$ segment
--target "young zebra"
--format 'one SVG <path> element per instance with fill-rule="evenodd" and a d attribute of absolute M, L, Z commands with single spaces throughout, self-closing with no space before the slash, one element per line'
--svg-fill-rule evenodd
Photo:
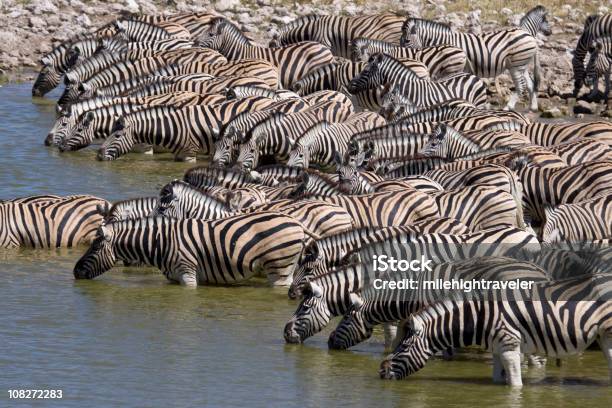
<path fill-rule="evenodd" d="M 373 285 L 368 285 L 350 295 L 352 304 L 349 311 L 343 318 L 329 337 L 328 344 L 329 348 L 342 350 L 355 346 L 371 337 L 374 326 L 398 321 L 402 322 L 408 319 L 412 315 L 428 305 L 457 294 L 440 289 L 424 290 L 381 290 Z M 389 280 L 399 281 L 405 278 L 409 278 L 417 282 L 420 288 L 424 287 L 424 282 L 442 279 L 446 281 L 462 279 L 466 280 L 479 279 L 485 279 L 491 281 L 508 281 L 516 279 L 535 282 L 548 281 L 548 276 L 545 270 L 530 262 L 505 257 L 493 256 L 487 256 L 478 258 L 444 263 L 435 265 L 431 272 L 427 271 L 407 274 L 403 272 L 393 274 Z"/>
<path fill-rule="evenodd" d="M 261 59 L 269 62 L 276 66 L 279 70 L 281 85 L 286 88 L 294 82 L 300 79 L 310 71 L 333 61 L 333 56 L 328 47 L 316 42 L 306 42 L 274 48 L 267 48 L 259 46 L 247 37 L 233 24 L 224 18 L 216 18 L 211 23 L 210 30 L 199 39 L 199 45 L 219 51 L 230 60 L 237 60 L 247 58 Z"/>
<path fill-rule="evenodd" d="M 236 164 L 242 171 L 250 171 L 258 167 L 260 156 L 269 155 L 275 160 L 286 160 L 296 139 L 309 128 L 330 116 L 328 112 L 332 112 L 331 119 L 336 122 L 341 122 L 347 119 L 353 112 L 353 107 L 349 100 L 344 102 L 326 102 L 312 106 L 305 110 L 287 115 L 279 112 L 275 113 L 252 128 L 241 141 Z"/>
<path fill-rule="evenodd" d="M 333 164 L 334 154 L 337 150 L 343 154 L 347 150 L 348 142 L 353 135 L 359 132 L 363 132 L 370 128 L 384 126 L 385 120 L 379 115 L 372 112 L 361 112 L 351 115 L 346 121 L 339 123 L 330 123 L 326 121 L 319 122 L 307 130 L 300 136 L 295 141 L 289 154 L 287 165 L 305 168 L 312 166 L 323 168 L 330 168 Z"/>
<path fill-rule="evenodd" d="M 276 285 L 289 284 L 293 270 L 301 252 L 306 236 L 302 226 L 291 218 L 279 213 L 263 212 L 236 216 L 214 221 L 187 219 L 178 220 L 164 217 L 155 217 L 117 222 L 100 227 L 92 245 L 76 264 L 73 275 L 78 279 L 92 279 L 111 269 L 118 259 L 131 264 L 137 263 L 158 267 L 168 279 L 186 286 L 196 286 L 200 284 L 231 284 L 245 280 L 259 273 L 265 274 L 270 282 Z"/>
<path fill-rule="evenodd" d="M 573 55 L 572 64 L 574 76 L 574 85 L 573 94 L 576 98 L 584 83 L 586 72 L 584 62 L 586 55 L 593 42 L 599 38 L 612 36 L 612 14 L 609 13 L 602 16 L 591 15 L 586 18 L 583 31 L 577 42 Z"/>
<path fill-rule="evenodd" d="M 152 216 L 158 204 L 158 197 L 139 197 L 139 198 L 124 200 L 115 202 L 111 205 L 99 206 L 97 208 L 98 213 L 103 217 L 103 223 L 107 224 L 127 220 L 133 220 Z"/>
<path fill-rule="evenodd" d="M 574 242 L 590 241 L 611 238 L 612 234 L 612 193 L 607 193 L 596 197 L 579 202 L 564 204 L 554 207 L 544 207 L 545 219 L 542 230 L 542 238 L 543 242 L 552 243 L 556 243 L 565 241 Z"/>
<path fill-rule="evenodd" d="M 102 222 L 102 216 L 98 214 L 97 207 L 109 205 L 107 201 L 92 196 L 80 195 L 62 197 L 46 195 L 48 196 L 35 196 L 4 201 L 0 201 L 0 248 L 28 247 L 33 248 L 49 248 L 70 247 L 82 244 L 87 244 L 95 237 L 95 232 Z"/>
<path fill-rule="evenodd" d="M 354 39 L 362 37 L 394 43 L 399 41 L 402 27 L 405 17 L 389 13 L 366 16 L 309 15 L 301 17 L 282 27 L 279 32 L 271 41 L 270 46 L 287 45 L 307 41 L 314 41 L 322 44 L 330 48 L 334 55 L 345 58 L 351 58 L 351 43 Z"/>
<path fill-rule="evenodd" d="M 464 51 L 455 47 L 443 45 L 417 49 L 399 46 L 392 43 L 376 40 L 369 38 L 355 38 L 351 44 L 351 59 L 355 62 L 367 62 L 372 55 L 378 53 L 383 53 L 397 59 L 411 59 L 420 61 L 426 65 L 432 79 L 440 79 L 458 73 L 464 72 L 467 61 L 467 57 Z"/>
<path fill-rule="evenodd" d="M 467 55 L 469 71 L 480 78 L 489 78 L 496 77 L 508 69 L 515 85 L 515 90 L 506 105 L 506 109 L 513 109 L 521 96 L 527 89 L 529 94 L 530 110 L 537 110 L 537 91 L 540 79 L 540 69 L 537 42 L 531 30 L 536 30 L 547 35 L 551 33 L 546 10 L 540 7 L 536 7 L 527 13 L 521 22 L 521 27 L 501 30 L 494 32 L 478 35 L 467 33 L 456 32 L 446 25 L 432 21 L 413 18 L 407 19 L 402 28 L 401 45 L 416 48 L 446 44 L 454 46 L 463 50 Z M 534 77 L 533 82 L 528 73 L 528 64 L 534 61 Z"/>
<path fill-rule="evenodd" d="M 154 107 L 132 113 L 128 115 L 119 117 L 114 123 L 113 132 L 98 151 L 97 159 L 103 161 L 111 161 L 130 152 L 135 145 L 142 144 L 162 147 L 171 151 L 177 160 L 195 162 L 197 153 L 209 154 L 212 147 L 212 129 L 219 129 L 235 115 L 244 111 L 262 109 L 275 102 L 266 98 L 252 97 L 218 105 L 208 106 L 190 106 L 179 109 L 164 107 Z"/>
<path fill-rule="evenodd" d="M 466 300 L 437 302 L 412 315 L 407 324 L 407 333 L 399 346 L 381 363 L 380 376 L 386 379 L 402 379 L 420 370 L 434 353 L 453 347 L 464 347 L 476 345 L 493 352 L 493 381 L 522 387 L 520 353 L 541 353 L 551 356 L 562 357 L 582 352 L 594 341 L 598 342 L 607 359 L 612 381 L 612 307 L 611 296 L 612 278 L 608 273 L 548 283 L 536 283 L 530 291 L 518 293 L 519 300 Z"/>
<path fill-rule="evenodd" d="M 315 236 L 322 236 L 343 231 L 352 227 L 352 218 L 343 208 L 322 202 L 311 201 L 305 202 L 294 202 L 290 200 L 283 200 L 239 210 L 233 208 L 228 201 L 223 202 L 206 194 L 202 191 L 184 182 L 176 180 L 163 187 L 160 192 L 159 203 L 155 214 L 175 218 L 216 219 L 223 218 L 242 213 L 273 211 L 286 214 L 302 224 L 309 234 Z M 229 201 L 242 201 L 241 192 L 231 194 Z"/>
<path fill-rule="evenodd" d="M 612 191 L 612 161 L 597 161 L 561 168 L 549 168 L 527 167 L 524 162 L 516 161 L 509 164 L 518 175 L 523 186 L 523 206 L 526 214 L 537 224 L 545 221 L 545 207 L 563 204 L 577 203 Z"/>
<path fill-rule="evenodd" d="M 388 83 L 392 83 L 400 89 L 402 94 L 408 97 L 417 106 L 428 106 L 456 99 L 462 99 L 476 106 L 483 106 L 486 102 L 486 86 L 482 80 L 471 74 L 463 73 L 457 74 L 439 81 L 421 80 L 410 69 L 394 58 L 384 54 L 377 53 L 371 56 L 363 71 L 351 80 L 347 88 L 349 92 L 356 93 L 379 86 L 383 86 Z"/>
<path fill-rule="evenodd" d="M 585 75 L 585 81 L 587 86 L 591 87 L 591 91 L 590 96 L 593 97 L 597 94 L 599 86 L 599 81 L 600 77 L 603 77 L 605 86 L 604 91 L 604 100 L 607 103 L 610 91 L 610 82 L 612 51 L 612 37 L 603 37 L 594 41 L 592 45 L 589 49 L 590 55 L 586 66 Z"/>

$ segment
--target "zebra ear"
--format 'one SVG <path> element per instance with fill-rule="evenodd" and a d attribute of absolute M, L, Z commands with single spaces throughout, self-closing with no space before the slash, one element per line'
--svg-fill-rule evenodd
<path fill-rule="evenodd" d="M 106 225 L 104 224 L 100 226 L 99 231 L 100 236 L 105 237 L 103 238 L 107 241 L 110 241 L 112 236 L 111 231 L 111 229 Z"/>
<path fill-rule="evenodd" d="M 92 122 L 94 118 L 94 116 L 93 112 L 90 111 L 85 114 L 84 122 L 83 120 L 83 126 L 84 126 L 88 127 Z"/>
<path fill-rule="evenodd" d="M 411 335 L 419 335 L 422 333 L 423 329 L 422 321 L 414 316 L 413 314 L 407 321 L 406 325 L 407 333 Z"/>
<path fill-rule="evenodd" d="M 211 135 L 213 142 L 215 142 L 219 141 L 220 137 L 220 130 L 217 128 L 211 128 Z"/>
<path fill-rule="evenodd" d="M 353 292 L 354 293 L 350 293 L 349 298 L 353 307 L 354 311 L 359 311 L 362 306 L 363 306 L 364 302 L 363 298 L 358 294 Z"/>
<path fill-rule="evenodd" d="M 96 206 L 96 210 L 100 216 L 106 217 L 109 213 L 110 209 L 110 207 L 109 203 L 105 203 L 104 205 L 99 204 Z"/>
<path fill-rule="evenodd" d="M 321 298 L 323 295 L 323 291 L 321 287 L 315 283 L 309 281 L 307 284 L 309 288 L 309 290 L 312 294 L 313 296 L 317 298 Z"/>

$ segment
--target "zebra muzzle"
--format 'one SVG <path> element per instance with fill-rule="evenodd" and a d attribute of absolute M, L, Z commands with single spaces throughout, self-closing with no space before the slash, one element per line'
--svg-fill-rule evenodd
<path fill-rule="evenodd" d="M 288 322 L 290 323 L 287 323 L 284 329 L 284 337 L 286 342 L 290 344 L 297 344 L 301 343 L 301 336 L 294 330 L 294 326 L 293 322 Z"/>

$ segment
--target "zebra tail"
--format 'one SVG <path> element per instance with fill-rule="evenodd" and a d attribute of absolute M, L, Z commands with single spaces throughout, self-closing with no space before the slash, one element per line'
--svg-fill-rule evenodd
<path fill-rule="evenodd" d="M 534 92 L 536 96 L 536 98 L 539 92 L 539 87 L 541 80 L 541 75 L 540 70 L 541 68 L 540 63 L 539 48 L 534 55 L 533 59 L 534 65 L 534 75 L 533 82 Z"/>

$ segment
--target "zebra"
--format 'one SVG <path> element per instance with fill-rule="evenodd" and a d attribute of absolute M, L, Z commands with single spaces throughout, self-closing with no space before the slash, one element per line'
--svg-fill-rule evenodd
<path fill-rule="evenodd" d="M 345 58 L 350 58 L 351 46 L 351 41 L 359 37 L 363 37 L 397 43 L 400 38 L 402 25 L 406 17 L 389 13 L 367 16 L 331 16 L 311 15 L 303 16 L 284 26 L 280 30 L 274 37 L 269 46 L 285 45 L 307 41 L 313 41 L 318 42 L 330 48 L 334 55 Z"/>
<path fill-rule="evenodd" d="M 94 38 L 85 38 L 85 39 L 67 44 L 61 44 L 50 53 L 40 59 L 42 67 L 32 87 L 32 96 L 37 97 L 41 97 L 57 87 L 60 84 L 62 76 L 82 60 L 91 57 L 96 53 L 98 46 L 98 40 Z"/>
<path fill-rule="evenodd" d="M 577 242 L 604 239 L 612 237 L 612 226 L 609 221 L 612 219 L 612 192 L 582 201 L 560 205 L 555 207 L 544 207 L 545 219 L 542 229 L 542 242 L 553 243 L 564 241 Z"/>
<path fill-rule="evenodd" d="M 370 127 L 379 127 L 385 125 L 385 120 L 379 115 L 372 112 L 361 112 L 351 115 L 345 122 L 335 123 L 331 123 L 326 121 L 322 121 L 312 126 L 296 139 L 289 154 L 287 165 L 307 168 L 312 165 L 324 168 L 330 167 L 333 163 L 333 156 L 336 151 L 343 153 L 347 148 L 348 142 L 351 136 L 358 132 L 366 131 Z"/>
<path fill-rule="evenodd" d="M 262 109 L 272 101 L 266 98 L 252 97 L 236 101 L 231 101 L 220 105 L 206 106 L 188 106 L 184 108 L 177 109 L 170 107 L 153 107 L 138 111 L 125 116 L 121 116 L 114 121 L 112 133 L 99 150 L 97 158 L 102 161 L 111 161 L 131 151 L 134 145 L 141 144 L 160 146 L 171 151 L 176 159 L 182 161 L 195 162 L 197 153 L 209 154 L 212 146 L 212 128 L 218 129 L 235 115 L 243 111 Z"/>
<path fill-rule="evenodd" d="M 601 16 L 591 15 L 586 18 L 584 25 L 583 32 L 578 40 L 573 54 L 572 63 L 574 78 L 574 83 L 573 96 L 577 97 L 584 83 L 586 73 L 584 62 L 586 55 L 593 42 L 599 38 L 612 36 L 612 14 L 610 13 Z"/>
<path fill-rule="evenodd" d="M 350 295 L 352 305 L 335 329 L 329 336 L 328 345 L 330 349 L 347 349 L 371 337 L 374 326 L 381 324 L 407 320 L 412 315 L 428 305 L 454 295 L 444 290 L 381 290 L 372 284 Z M 410 277 L 420 288 L 425 286 L 424 282 L 442 279 L 446 281 L 462 279 L 466 280 L 477 279 L 495 280 L 495 281 L 519 279 L 534 282 L 549 280 L 546 271 L 533 263 L 500 256 L 486 256 L 472 259 L 447 262 L 435 265 L 431 272 L 427 271 L 419 272 Z M 398 281 L 408 277 L 404 271 L 393 275 L 388 279 Z"/>
<path fill-rule="evenodd" d="M 506 105 L 506 109 L 513 110 L 521 95 L 527 90 L 530 102 L 529 106 L 531 110 L 537 111 L 537 91 L 540 80 L 540 68 L 537 41 L 530 30 L 536 30 L 546 35 L 550 34 L 550 27 L 546 18 L 547 11 L 539 6 L 529 11 L 521 21 L 521 27 L 501 30 L 494 32 L 478 35 L 453 31 L 449 26 L 431 21 L 412 18 L 407 19 L 402 28 L 401 45 L 416 48 L 439 45 L 451 45 L 464 50 L 467 55 L 469 71 L 481 78 L 487 78 L 496 77 L 508 69 L 515 85 L 515 89 Z M 527 69 L 530 61 L 534 61 L 534 80 L 530 78 Z"/>
<path fill-rule="evenodd" d="M 305 284 L 303 291 L 304 297 L 293 315 L 284 328 L 284 338 L 287 343 L 302 343 L 308 338 L 319 332 L 328 324 L 332 317 L 344 315 L 351 305 L 349 295 L 352 292 L 367 284 L 378 276 L 378 272 L 366 264 L 357 263 L 346 265 L 318 276 Z"/>
<path fill-rule="evenodd" d="M 78 195 L 62 197 L 58 196 L 48 195 L 44 196 L 34 196 L 4 201 L 0 201 L 0 248 L 28 247 L 33 248 L 49 248 L 69 247 L 89 243 L 94 237 L 96 232 L 102 221 L 102 217 L 98 213 L 96 208 L 100 205 L 105 206 L 109 203 L 102 199 L 87 195 Z"/>
<path fill-rule="evenodd" d="M 598 91 L 599 83 L 599 79 L 603 76 L 605 85 L 604 92 L 604 101 L 608 102 L 608 98 L 610 91 L 610 81 L 611 65 L 610 61 L 612 57 L 612 37 L 603 37 L 594 41 L 589 49 L 590 55 L 586 65 L 585 74 L 585 81 L 587 86 L 591 87 L 591 92 L 589 96 L 595 97 Z"/>
<path fill-rule="evenodd" d="M 152 217 L 111 223 L 100 227 L 92 244 L 85 254 L 79 259 L 74 268 L 74 276 L 78 279 L 92 279 L 112 268 L 118 259 L 131 264 L 137 263 L 158 267 L 168 279 L 186 286 L 196 286 L 200 284 L 230 284 L 243 281 L 259 273 L 264 273 L 272 284 L 281 285 L 291 280 L 291 275 L 303 248 L 305 237 L 303 227 L 291 218 L 273 211 L 235 216 L 213 221 L 190 219 L 175 219 L 164 217 Z"/>
<path fill-rule="evenodd" d="M 282 86 L 287 87 L 293 82 L 300 79 L 311 70 L 333 61 L 333 56 L 329 48 L 321 44 L 313 42 L 307 42 L 274 48 L 265 48 L 259 46 L 249 39 L 233 24 L 224 18 L 217 18 L 211 21 L 211 26 L 207 33 L 199 39 L 199 46 L 216 49 L 231 60 L 250 58 L 260 59 L 268 61 L 278 67 Z"/>
<path fill-rule="evenodd" d="M 241 192 L 236 192 L 224 202 L 212 197 L 183 181 L 173 181 L 162 188 L 155 214 L 178 218 L 217 219 L 244 213 L 271 211 L 283 213 L 293 218 L 302 224 L 309 235 L 320 237 L 333 233 L 340 232 L 352 227 L 352 218 L 343 208 L 322 202 L 311 201 L 305 202 L 294 202 L 290 200 L 282 200 L 238 210 L 234 208 L 228 201 L 242 201 Z"/>
<path fill-rule="evenodd" d="M 549 206 L 554 206 L 562 204 L 576 203 L 612 191 L 612 161 L 595 161 L 562 168 L 547 168 L 529 167 L 521 162 L 515 162 L 510 164 L 512 170 L 517 172 L 524 190 L 523 199 L 523 205 L 526 215 L 530 217 L 534 224 L 538 225 L 545 220 L 544 207 Z"/>
<path fill-rule="evenodd" d="M 463 99 L 477 106 L 483 106 L 486 102 L 486 86 L 483 81 L 474 75 L 465 73 L 457 74 L 438 81 L 421 80 L 407 67 L 394 58 L 384 54 L 378 53 L 372 55 L 368 61 L 366 68 L 358 75 L 351 80 L 347 88 L 350 93 L 357 93 L 366 89 L 384 85 L 388 83 L 392 83 L 417 106 L 427 106 L 451 100 L 457 98 Z"/>
<path fill-rule="evenodd" d="M 610 274 L 604 274 L 536 284 L 528 291 L 518 293 L 519 300 L 450 300 L 435 302 L 408 318 L 406 335 L 399 346 L 381 363 L 380 376 L 387 379 L 401 379 L 423 368 L 430 356 L 449 347 L 463 347 L 477 345 L 493 352 L 493 381 L 522 387 L 520 354 L 537 352 L 560 357 L 581 352 L 597 340 L 608 361 L 609 371 L 612 379 L 612 320 L 612 306 L 610 294 Z"/>
<path fill-rule="evenodd" d="M 458 73 L 464 72 L 467 61 L 467 57 L 464 51 L 458 48 L 444 45 L 429 47 L 418 49 L 403 47 L 390 43 L 369 38 L 355 38 L 351 44 L 351 59 L 355 62 L 367 62 L 372 54 L 379 53 L 383 53 L 399 60 L 407 58 L 423 62 L 427 67 L 431 78 L 436 79 L 440 79 Z"/>
<path fill-rule="evenodd" d="M 96 208 L 98 212 L 103 218 L 103 223 L 106 224 L 127 220 L 132 220 L 151 216 L 158 205 L 158 197 L 140 197 L 133 199 L 129 199 L 115 202 L 111 205 L 100 205 Z"/>
<path fill-rule="evenodd" d="M 334 112 L 333 119 L 340 122 L 347 119 L 353 112 L 353 107 L 351 103 L 345 104 L 337 102 L 326 102 L 310 107 L 306 110 L 287 115 L 277 112 L 273 114 L 250 130 L 241 141 L 236 164 L 242 171 L 249 171 L 257 167 L 261 156 L 270 155 L 279 160 L 285 160 L 289 155 L 291 148 L 299 134 L 303 132 L 325 118 L 327 111 Z"/>
<path fill-rule="evenodd" d="M 132 42 L 137 42 L 158 40 L 162 40 L 172 38 L 190 39 L 191 35 L 182 25 L 168 22 L 153 24 L 145 21 L 131 20 L 117 20 L 112 23 L 116 34 L 113 38 L 117 38 Z"/>
<path fill-rule="evenodd" d="M 544 146 L 551 146 L 586 138 L 592 138 L 607 144 L 612 147 L 612 123 L 604 121 L 588 121 L 579 123 L 564 122 L 556 123 L 544 123 L 536 122 L 522 126 L 519 131 L 529 138 L 532 143 Z"/>
<path fill-rule="evenodd" d="M 346 231 L 323 237 L 307 244 L 293 276 L 293 281 L 289 288 L 288 296 L 291 300 L 301 297 L 303 288 L 308 281 L 321 274 L 326 273 L 329 267 L 338 265 L 344 258 L 347 253 L 358 248 L 363 245 L 386 240 L 395 236 L 417 232 L 422 233 L 429 233 L 433 232 L 457 235 L 468 233 L 469 229 L 459 221 L 448 218 L 431 218 L 405 226 L 352 228 Z"/>

